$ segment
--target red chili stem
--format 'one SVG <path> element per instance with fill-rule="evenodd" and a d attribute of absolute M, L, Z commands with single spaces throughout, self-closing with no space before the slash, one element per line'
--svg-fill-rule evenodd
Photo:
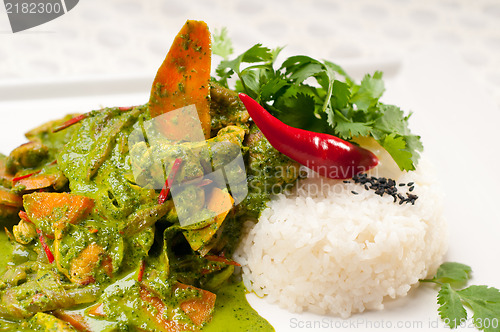
<path fill-rule="evenodd" d="M 13 178 L 12 181 L 14 183 L 26 178 L 30 177 L 41 172 L 41 170 L 37 170 L 39 171 L 36 171 L 32 173 L 16 177 Z"/>
<path fill-rule="evenodd" d="M 272 146 L 292 159 L 326 177 L 337 179 L 342 179 L 351 178 L 358 173 L 365 172 L 374 167 L 378 164 L 378 158 L 370 151 L 331 135 L 322 133 L 313 132 L 289 126 L 274 117 L 257 102 L 247 95 L 240 93 L 239 96 L 253 120 Z"/>
<path fill-rule="evenodd" d="M 145 260 L 143 260 L 145 259 L 141 260 L 141 264 L 138 274 L 138 282 L 142 282 L 145 268 Z"/>
<path fill-rule="evenodd" d="M 240 264 L 235 261 L 232 260 L 227 258 L 215 255 L 207 255 L 203 257 L 210 261 L 218 262 L 222 262 L 228 265 L 241 266 Z"/>
<path fill-rule="evenodd" d="M 176 158 L 172 166 L 172 168 L 165 183 L 163 188 L 162 189 L 158 198 L 158 204 L 163 204 L 166 200 L 170 191 L 170 186 L 169 184 L 173 183 L 173 182 L 178 171 L 182 163 L 182 159 L 180 158 Z"/>
<path fill-rule="evenodd" d="M 54 257 L 48 245 L 46 244 L 45 239 L 42 233 L 39 229 L 36 229 L 37 233 L 38 233 L 40 242 L 44 250 L 49 261 L 49 263 L 53 263 L 54 261 Z"/>
<path fill-rule="evenodd" d="M 71 126 L 88 117 L 90 115 L 87 113 L 85 113 L 74 117 L 55 128 L 54 128 L 52 132 L 55 133 L 62 130 L 67 128 Z"/>

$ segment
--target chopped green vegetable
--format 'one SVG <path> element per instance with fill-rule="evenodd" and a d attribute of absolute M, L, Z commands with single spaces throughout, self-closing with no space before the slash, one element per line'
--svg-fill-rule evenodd
<path fill-rule="evenodd" d="M 418 136 L 411 133 L 408 127 L 409 116 L 395 106 L 379 102 L 385 90 L 381 72 L 376 72 L 372 75 L 365 75 L 360 84 L 356 84 L 340 66 L 328 61 L 320 61 L 304 55 L 288 57 L 277 70 L 274 65 L 282 48 L 270 49 L 258 43 L 232 60 L 226 60 L 233 50 L 225 29 L 213 38 L 218 46 L 212 51 L 224 58 L 217 67 L 215 81 L 228 88 L 230 80 L 236 73 L 237 78 L 232 89 L 245 93 L 256 100 L 270 112 L 288 125 L 312 131 L 331 134 L 349 141 L 356 136 L 372 136 L 389 152 L 401 170 L 414 170 L 423 147 Z"/>
<path fill-rule="evenodd" d="M 470 277 L 472 269 L 468 266 L 463 264 L 451 262 L 446 262 L 440 266 L 435 276 L 431 279 L 425 279 L 420 281 L 434 283 L 441 286 L 438 295 L 437 301 L 439 305 L 438 311 L 441 318 L 449 327 L 453 329 L 465 323 L 467 319 L 467 312 L 464 305 L 470 308 L 473 312 L 473 322 L 477 329 L 487 331 L 499 331 L 500 311 L 500 292 L 497 288 L 480 285 L 473 285 L 463 289 L 459 286 L 465 286 Z"/>

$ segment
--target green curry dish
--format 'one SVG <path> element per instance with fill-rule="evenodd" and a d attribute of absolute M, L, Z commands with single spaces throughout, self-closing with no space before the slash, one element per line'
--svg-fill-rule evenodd
<path fill-rule="evenodd" d="M 298 178 L 298 165 L 275 150 L 251 123 L 247 113 L 235 93 L 213 83 L 210 88 L 211 94 L 212 135 L 208 140 L 189 142 L 173 142 L 157 131 L 151 131 L 152 120 L 146 105 L 129 108 L 106 108 L 89 112 L 72 122 L 71 116 L 44 124 L 26 134 L 31 143 L 17 149 L 7 157 L 0 157 L 0 211 L 15 217 L 21 210 L 21 218 L 2 242 L 12 252 L 6 270 L 0 279 L 0 329 L 10 329 L 70 331 L 65 314 L 75 313 L 82 324 L 87 324 L 92 331 L 112 331 L 140 329 L 147 331 L 199 330 L 205 327 L 212 316 L 217 294 L 232 285 L 237 263 L 230 259 L 240 238 L 244 220 L 258 217 L 273 193 L 282 192 Z M 181 159 L 182 163 L 171 187 L 171 194 L 161 205 L 158 199 L 175 159 Z M 244 289 L 234 287 L 243 303 Z M 247 305 L 243 305 L 250 318 L 256 315 Z M 186 223 L 185 214 L 191 214 L 194 221 Z M 273 329 L 261 322 L 264 330 Z M 68 120 L 75 124 L 66 127 Z M 63 125 L 63 130 L 52 132 Z"/>

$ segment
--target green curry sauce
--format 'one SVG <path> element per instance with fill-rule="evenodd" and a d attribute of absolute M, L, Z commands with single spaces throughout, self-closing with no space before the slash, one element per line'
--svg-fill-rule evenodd
<path fill-rule="evenodd" d="M 7 158 L 7 162 L 17 167 L 16 174 L 34 174 L 56 180 L 47 190 L 67 199 L 76 199 L 73 203 L 41 213 L 37 204 L 46 194 L 27 189 L 25 184 L 12 186 L 11 192 L 24 197 L 24 209 L 29 222 L 20 220 L 10 240 L 4 232 L 0 236 L 0 270 L 7 270 L 0 282 L 0 331 L 35 330 L 64 332 L 72 330 L 60 315 L 61 311 L 81 317 L 90 331 L 169 330 L 168 324 L 179 324 L 176 329 L 212 331 L 274 331 L 271 325 L 250 307 L 245 297 L 246 291 L 242 283 L 237 281 L 231 256 L 238 243 L 245 220 L 258 217 L 271 195 L 294 183 L 298 176 L 296 164 L 276 151 L 255 126 L 249 123 L 245 111 L 232 94 L 219 87 L 212 87 L 212 137 L 207 144 L 213 149 L 208 154 L 216 168 L 228 162 L 224 157 L 231 156 L 235 146 L 244 153 L 248 191 L 247 197 L 219 222 L 209 220 L 185 228 L 179 224 L 177 212 L 171 199 L 159 205 L 156 178 L 163 176 L 162 160 L 182 159 L 184 163 L 176 177 L 188 180 L 203 175 L 205 166 L 198 155 L 197 142 L 174 145 L 159 136 L 138 142 L 133 136 L 145 131 L 143 127 L 150 119 L 147 105 L 127 109 L 109 108 L 88 113 L 82 121 L 56 134 L 51 130 L 69 118 L 45 124 L 27 134 L 40 152 L 36 163 L 25 166 L 22 162 L 31 151 L 26 146 Z M 206 197 L 211 184 L 182 191 L 187 207 L 203 217 L 207 212 Z M 194 313 L 186 303 L 208 304 L 214 293 L 215 303 L 212 314 L 203 317 L 203 310 Z M 138 177 L 133 174 L 132 156 L 141 161 L 143 180 L 151 182 L 140 186 Z M 80 206 L 81 216 L 69 219 L 73 206 Z M 53 263 L 49 262 L 47 250 L 56 258 Z M 34 229 L 44 238 L 45 248 Z M 223 152 L 216 159 L 213 151 Z"/>

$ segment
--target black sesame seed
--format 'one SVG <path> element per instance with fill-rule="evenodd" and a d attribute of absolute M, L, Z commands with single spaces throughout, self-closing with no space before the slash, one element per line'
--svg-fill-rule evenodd
<path fill-rule="evenodd" d="M 398 183 L 393 179 L 382 177 L 378 178 L 374 176 L 370 177 L 365 173 L 354 175 L 352 179 L 354 183 L 363 185 L 365 190 L 374 190 L 374 193 L 382 197 L 386 194 L 393 197 L 395 203 L 399 201 L 400 205 L 404 203 L 410 203 L 414 204 L 418 197 L 409 193 L 414 190 L 413 182 L 405 183 Z M 398 187 L 403 187 L 408 186 L 408 192 L 406 193 L 407 197 L 400 193 L 398 193 Z M 357 195 L 358 193 L 354 191 L 351 192 Z M 349 183 L 349 181 L 344 181 L 345 183 Z"/>
<path fill-rule="evenodd" d="M 350 183 L 352 182 L 348 180 L 344 180 L 343 183 L 347 183 L 345 184 Z"/>
<path fill-rule="evenodd" d="M 359 194 L 355 191 L 351 191 L 352 194 L 357 195 Z"/>

